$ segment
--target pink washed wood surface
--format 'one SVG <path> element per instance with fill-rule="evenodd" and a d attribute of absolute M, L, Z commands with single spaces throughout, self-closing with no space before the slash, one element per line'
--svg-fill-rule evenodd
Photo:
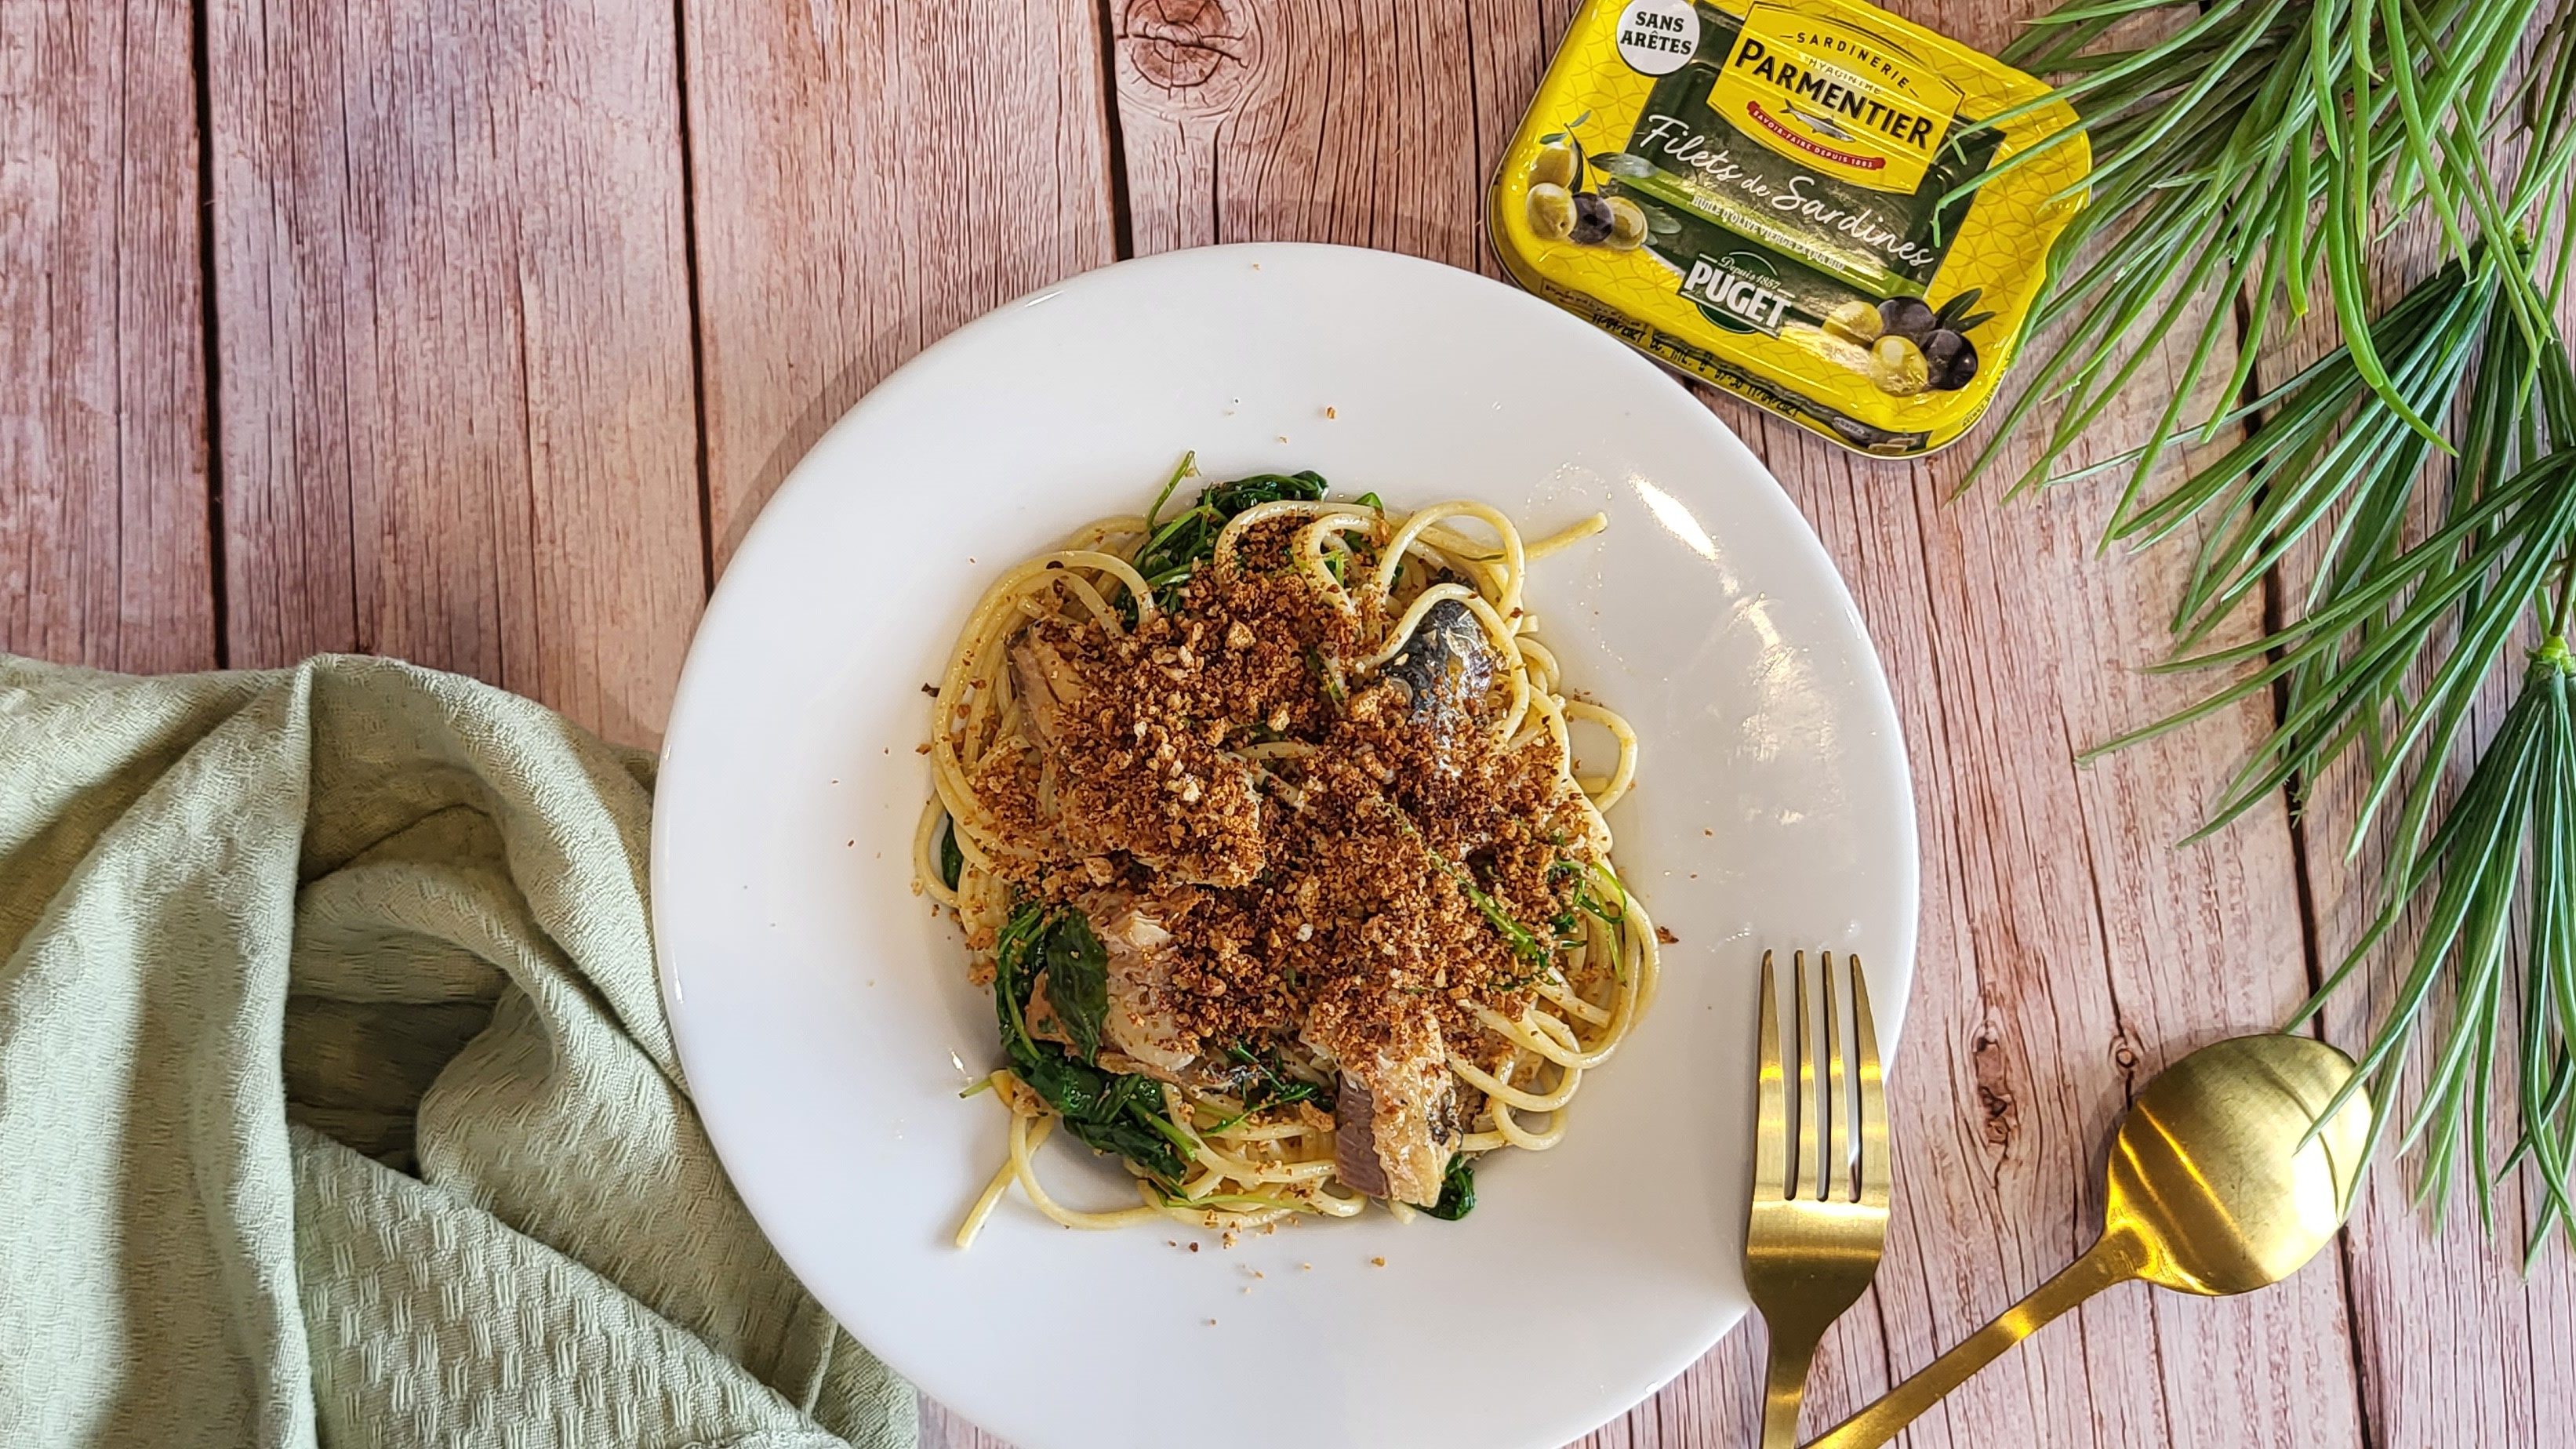
<path fill-rule="evenodd" d="M 320 650 L 378 651 L 480 676 L 542 700 L 622 741 L 655 741 L 704 591 L 676 46 L 669 12 L 608 1 L 460 7 L 436 1 L 204 0 L 220 508 L 230 663 L 280 665 Z"/>
<path fill-rule="evenodd" d="M 694 614 L 757 507 L 820 430 L 899 362 L 994 303 L 1120 256 L 1220 241 L 1300 237 L 1391 248 L 1493 271 L 1476 220 L 1483 185 L 1575 5 L 1557 0 L 1018 0 L 1001 26 L 956 27 L 942 7 L 811 0 L 636 7 L 515 0 L 463 10 L 411 0 L 119 0 L 0 4 L 0 647 L 133 669 L 276 663 L 325 647 L 395 652 L 527 690 L 620 739 L 654 739 Z M 1909 1371 L 2068 1261 L 2094 1230 L 2106 1133 L 2135 1084 L 2200 1040 L 2276 1022 L 2350 939 L 2366 902 L 2342 864 L 2332 796 L 2299 829 L 2276 807 L 2193 849 L 2172 849 L 2269 707 L 2081 769 L 2074 753 L 2187 697 L 2192 683 L 2148 675 L 2181 560 L 2094 553 L 2101 491 L 1951 501 L 1966 453 L 1909 466 L 1859 460 L 1727 400 L 1710 402 L 1771 464 L 1844 570 L 1889 670 L 1912 754 L 1923 827 L 1925 922 L 1914 1009 L 1893 1085 L 1900 1186 L 1880 1284 L 1829 1341 L 1810 1399 L 1810 1434 Z M 2524 1281 L 2511 1246 L 2527 1202 L 2508 1200 L 2499 1245 L 2466 1230 L 2432 1241 L 2391 1168 L 2374 1179 L 2348 1244 L 2272 1294 L 2212 1303 L 2123 1289 L 2009 1356 L 1910 1433 L 1915 1446 L 2557 1445 L 2576 1421 L 2576 1292 L 2561 1254 Z M 1750 1322 L 1678 1381 L 1584 1441 L 1602 1447 L 1749 1444 L 1762 1331 Z M 1998 44 L 2032 1 L 1902 0 L 1900 12 L 1973 42 Z M 924 1406 L 927 1445 L 995 1443 L 938 1405 Z M 2423 260 L 2394 248 L 2392 282 Z M 2359 1000 L 2331 1024 L 2349 1042 Z"/>
<path fill-rule="evenodd" d="M 823 430 L 904 359 L 996 305 L 1117 258 L 1097 20 L 1090 0 L 1027 0 L 1005 25 L 957 26 L 950 7 L 794 3 L 685 6 L 711 555 L 719 571 L 763 501 Z"/>
<path fill-rule="evenodd" d="M 187 0 L 144 0 L 95 6 L 52 0 L 0 0 L 0 648 L 110 668 L 153 671 L 211 667 L 217 656 L 207 522 L 209 502 L 195 160 L 199 147 Z"/>

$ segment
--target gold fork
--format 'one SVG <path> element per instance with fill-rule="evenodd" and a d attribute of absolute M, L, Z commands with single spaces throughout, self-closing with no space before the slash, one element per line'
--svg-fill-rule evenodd
<path fill-rule="evenodd" d="M 1881 1256 L 1888 1213 L 1890 1170 L 1880 1061 L 1861 962 L 1846 954 L 1855 1050 L 1848 1061 L 1837 1032 L 1834 953 L 1820 952 L 1818 980 L 1823 1006 L 1811 1025 L 1807 952 L 1796 952 L 1794 1071 L 1797 1083 L 1795 1103 L 1789 1098 L 1776 1013 L 1773 955 L 1765 953 L 1760 991 L 1757 1156 L 1744 1257 L 1748 1291 L 1770 1331 L 1761 1449 L 1794 1449 L 1804 1384 L 1823 1332 L 1868 1288 Z"/>

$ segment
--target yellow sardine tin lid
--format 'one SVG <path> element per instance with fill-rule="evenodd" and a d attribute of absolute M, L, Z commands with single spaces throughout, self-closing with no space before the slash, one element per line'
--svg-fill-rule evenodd
<path fill-rule="evenodd" d="M 2052 243 L 2083 204 L 2090 146 L 2079 134 L 1943 203 L 1946 195 L 2075 121 L 2061 102 L 1995 125 L 1979 123 L 2049 92 L 2037 79 L 1859 0 L 1732 1 L 1592 0 L 1576 18 L 1489 190 L 1488 230 L 1501 261 L 1519 283 L 1672 365 L 1856 450 L 1893 457 L 1927 454 L 1964 434 L 1995 396 L 2042 286 Z"/>

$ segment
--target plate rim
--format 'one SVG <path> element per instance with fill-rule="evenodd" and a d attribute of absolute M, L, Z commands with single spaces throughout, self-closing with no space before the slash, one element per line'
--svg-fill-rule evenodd
<path fill-rule="evenodd" d="M 1028 308 L 1157 273 L 1213 268 L 1280 257 L 1408 273 L 1440 285 L 1482 285 L 1490 302 L 1557 330 L 1577 355 L 1567 363 L 1629 370 L 1641 389 L 1680 386 L 1647 355 L 1527 291 L 1468 268 L 1383 249 L 1310 242 L 1241 242 L 1179 249 L 1109 262 L 1023 293 L 958 326 L 891 370 L 817 437 L 779 482 L 742 535 L 693 627 L 657 754 L 648 880 L 657 994 L 691 1105 L 732 1189 L 797 1284 L 839 1327 L 922 1394 L 924 1380 L 956 1377 L 912 1360 L 900 1335 L 889 1346 L 859 1338 L 798 1268 L 798 1253 L 771 1236 L 755 1204 L 769 1193 L 751 1190 L 691 1082 L 692 1059 L 704 1065 L 711 1047 L 691 1048 L 665 917 L 679 891 L 664 889 L 667 813 L 659 807 L 675 766 L 685 772 L 684 723 L 700 708 L 691 685 L 711 672 L 698 646 L 710 630 L 741 607 L 746 590 L 726 588 L 743 564 L 765 552 L 764 538 L 788 528 L 782 501 L 825 486 L 818 465 L 837 436 L 863 429 L 876 414 L 895 407 L 942 359 L 1007 326 Z M 1685 387 L 1687 425 L 1769 484 L 1756 504 L 1795 526 L 1790 531 L 1830 590 L 1855 648 L 1854 696 L 1884 742 L 1879 764 L 1893 772 L 1888 822 L 1911 847 L 1898 854 L 1896 876 L 1888 884 L 1902 938 L 1875 955 L 1904 977 L 1897 1028 L 1880 1046 L 1883 1065 L 1893 1071 L 1907 1025 L 1921 931 L 1921 830 L 1911 755 L 1884 661 L 1843 572 L 1769 465 L 1721 418 Z M 1678 1343 L 1657 1359 L 1646 1387 L 1578 1426 L 1534 1425 L 1557 1443 L 1614 1421 L 1658 1393 L 1735 1329 L 1750 1307 L 1718 1322 L 1704 1342 Z M 929 1394 L 980 1426 L 949 1395 Z"/>

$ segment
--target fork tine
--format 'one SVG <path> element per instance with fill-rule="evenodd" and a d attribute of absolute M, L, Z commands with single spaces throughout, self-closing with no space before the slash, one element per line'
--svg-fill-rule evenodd
<path fill-rule="evenodd" d="M 1820 952 L 1819 973 L 1823 1071 L 1822 1087 L 1817 1103 L 1819 1153 L 1822 1169 L 1819 1197 L 1821 1201 L 1851 1201 L 1854 1189 L 1849 1150 L 1851 1090 L 1847 1063 L 1840 1036 L 1834 975 L 1834 953 Z M 1838 1147 L 1837 1126 L 1841 1140 Z"/>
<path fill-rule="evenodd" d="M 1860 1203 L 1882 1209 L 1889 1203 L 1892 1173 L 1885 1111 L 1883 1077 L 1862 962 L 1856 955 L 1847 955 L 1854 1012 L 1853 1036 L 1857 1059 L 1857 1094 L 1860 1122 L 1859 1148 Z"/>
<path fill-rule="evenodd" d="M 1795 952 L 1795 1024 L 1796 1034 L 1799 1130 L 1797 1134 L 1797 1156 L 1790 1197 L 1815 1200 L 1821 1175 L 1821 1150 L 1815 1135 L 1822 1116 L 1814 1106 L 1819 1088 L 1816 1071 L 1815 1039 L 1811 1020 L 1809 978 L 1807 952 Z"/>
<path fill-rule="evenodd" d="M 1788 1185 L 1788 1126 L 1774 981 L 1773 953 L 1767 951 L 1763 957 L 1758 1010 L 1759 1031 L 1757 1153 L 1754 1195 L 1756 1199 L 1775 1199 L 1785 1195 Z"/>

